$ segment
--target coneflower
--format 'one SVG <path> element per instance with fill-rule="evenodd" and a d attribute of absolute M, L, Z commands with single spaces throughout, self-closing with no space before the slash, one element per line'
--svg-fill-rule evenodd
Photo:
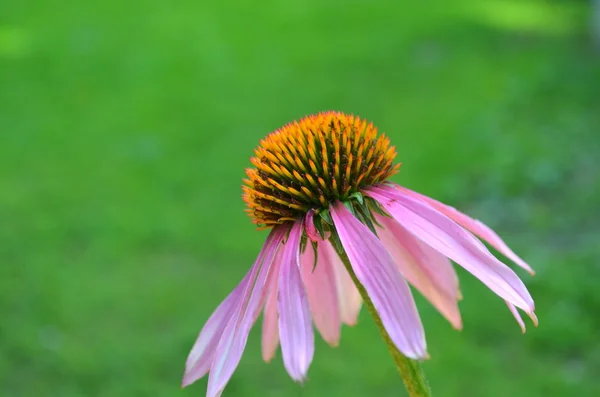
<path fill-rule="evenodd" d="M 262 353 L 264 361 L 271 361 L 280 343 L 284 366 L 293 380 L 305 380 L 314 352 L 313 322 L 325 341 L 334 346 L 339 343 L 341 324 L 354 325 L 363 301 L 373 317 L 399 368 L 411 396 L 427 395 L 427 389 L 415 360 L 428 358 L 424 330 L 408 283 L 425 296 L 456 329 L 463 327 L 457 301 L 461 299 L 458 280 L 450 259 L 464 268 L 505 301 L 524 332 L 526 328 L 516 308 L 528 314 L 537 326 L 532 298 L 519 277 L 495 257 L 475 236 L 481 238 L 527 271 L 534 273 L 490 228 L 460 212 L 435 200 L 388 181 L 400 168 L 393 163 L 396 153 L 385 134 L 379 135 L 373 125 L 358 117 L 337 112 L 323 112 L 289 124 L 275 131 L 262 140 L 251 161 L 255 168 L 248 169 L 243 194 L 248 214 L 260 229 L 270 229 L 270 233 L 256 261 L 244 278 L 208 319 L 187 359 L 183 385 L 188 385 L 210 372 L 207 397 L 220 396 L 240 361 L 251 328 L 263 310 Z"/>

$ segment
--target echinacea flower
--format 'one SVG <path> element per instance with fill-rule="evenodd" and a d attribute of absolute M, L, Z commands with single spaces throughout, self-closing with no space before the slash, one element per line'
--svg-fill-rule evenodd
<path fill-rule="evenodd" d="M 259 227 L 270 229 L 270 233 L 254 264 L 244 278 L 209 318 L 199 335 L 187 359 L 183 385 L 188 385 L 209 373 L 207 397 L 220 396 L 241 358 L 251 328 L 263 311 L 262 354 L 265 361 L 271 361 L 280 343 L 284 366 L 293 380 L 305 380 L 314 352 L 313 323 L 325 341 L 334 346 L 339 343 L 341 324 L 355 325 L 363 297 L 371 301 L 391 341 L 400 352 L 411 359 L 425 359 L 427 355 L 424 331 L 409 285 L 422 293 L 457 330 L 462 327 L 458 303 L 461 298 L 457 276 L 450 259 L 466 269 L 506 302 L 524 332 L 525 326 L 516 308 L 528 314 L 537 325 L 533 300 L 523 283 L 513 271 L 490 253 L 478 236 L 525 270 L 534 273 L 490 228 L 460 212 L 435 200 L 387 181 L 400 167 L 393 163 L 396 154 L 387 137 L 378 134 L 375 126 L 357 117 L 337 112 L 324 112 L 289 124 L 268 135 L 256 150 L 243 189 L 248 214 Z M 362 297 L 357 286 L 368 295 Z"/>

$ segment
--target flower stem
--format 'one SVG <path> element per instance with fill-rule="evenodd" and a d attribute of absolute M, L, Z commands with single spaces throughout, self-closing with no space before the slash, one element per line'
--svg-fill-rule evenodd
<path fill-rule="evenodd" d="M 367 292 L 358 279 L 352 268 L 348 257 L 345 252 L 339 255 L 351 277 L 359 292 L 369 313 L 372 317 L 395 363 L 410 397 L 431 397 L 431 390 L 419 362 L 408 358 L 399 351 L 391 339 L 384 326 L 381 319 L 374 306 Z"/>

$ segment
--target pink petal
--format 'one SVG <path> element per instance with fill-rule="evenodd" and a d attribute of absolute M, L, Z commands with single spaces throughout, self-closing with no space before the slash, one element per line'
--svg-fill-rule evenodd
<path fill-rule="evenodd" d="M 236 311 L 238 305 L 243 296 L 244 292 L 248 287 L 249 280 L 256 278 L 256 270 L 254 265 L 234 290 L 219 306 L 211 316 L 201 331 L 191 351 L 188 356 L 184 377 L 182 381 L 182 386 L 184 387 L 194 382 L 205 375 L 209 370 L 214 358 L 216 348 L 227 324 Z M 261 263 L 264 259 L 269 247 L 276 235 L 274 232 L 268 238 L 255 263 Z"/>
<path fill-rule="evenodd" d="M 367 194 L 376 200 L 405 228 L 414 235 L 433 248 L 456 262 L 479 279 L 493 291 L 501 297 L 527 312 L 533 312 L 534 308 L 533 300 L 523 283 L 513 271 L 493 256 L 482 243 L 467 231 L 428 204 L 398 190 L 390 187 L 372 187 L 364 190 Z"/>
<path fill-rule="evenodd" d="M 268 363 L 274 358 L 277 347 L 279 343 L 278 324 L 277 301 L 277 290 L 274 285 L 269 294 L 265 307 L 263 322 L 262 343 L 262 356 L 264 361 Z"/>
<path fill-rule="evenodd" d="M 299 219 L 293 226 L 285 243 L 278 282 L 279 290 L 278 308 L 279 312 L 279 332 L 284 366 L 291 377 L 296 381 L 304 380 L 314 354 L 314 337 L 310 312 L 308 301 L 300 273 L 300 239 L 304 223 Z"/>
<path fill-rule="evenodd" d="M 275 355 L 276 350 L 279 344 L 278 321 L 277 302 L 278 288 L 277 283 L 282 255 L 283 250 L 280 248 L 275 257 L 270 278 L 268 282 L 269 288 L 267 295 L 264 312 L 262 334 L 262 357 L 265 362 L 270 362 Z"/>
<path fill-rule="evenodd" d="M 341 321 L 345 324 L 353 326 L 357 323 L 358 317 L 362 304 L 362 299 L 358 290 L 347 271 L 338 254 L 329 241 L 326 241 L 319 244 L 319 256 L 328 261 L 334 271 Z"/>
<path fill-rule="evenodd" d="M 511 250 L 501 238 L 489 227 L 480 221 L 472 218 L 450 206 L 444 204 L 436 200 L 401 186 L 395 185 L 396 189 L 400 191 L 418 198 L 426 202 L 445 215 L 474 234 L 487 242 L 501 253 L 510 259 L 518 265 L 532 274 L 535 274 L 532 268 Z"/>
<path fill-rule="evenodd" d="M 280 226 L 273 229 L 263 249 L 264 255 L 259 255 L 259 259 L 253 266 L 252 274 L 234 313 L 224 330 L 215 352 L 215 357 L 211 365 L 208 383 L 207 397 L 219 397 L 240 361 L 251 328 L 261 308 L 261 304 L 267 284 L 268 277 L 276 251 L 281 244 L 288 227 Z"/>
<path fill-rule="evenodd" d="M 538 318 L 537 317 L 534 312 L 527 313 L 527 312 L 525 313 L 529 316 L 533 323 L 536 328 L 539 324 Z"/>
<path fill-rule="evenodd" d="M 310 308 L 315 325 L 321 334 L 324 340 L 331 345 L 335 346 L 339 343 L 341 323 L 335 275 L 331 264 L 320 246 L 325 243 L 323 241 L 319 243 L 317 258 L 316 268 L 315 266 L 315 257 L 313 248 L 309 245 L 306 249 L 301 258 L 302 276 L 308 297 Z"/>
<path fill-rule="evenodd" d="M 187 359 L 185 373 L 182 383 L 183 388 L 184 387 L 203 377 L 208 371 L 213 360 L 215 351 L 221 336 L 227 324 L 234 312 L 245 289 L 253 270 L 252 268 L 242 281 L 218 307 L 213 313 L 202 329 Z"/>
<path fill-rule="evenodd" d="M 414 237 L 405 229 L 395 221 L 387 217 L 378 215 L 376 218 L 378 223 L 384 227 L 377 230 L 378 236 L 390 253 L 403 276 L 421 292 L 449 321 L 457 329 L 462 329 L 462 322 L 457 302 L 458 294 L 457 276 L 449 260 L 424 244 Z"/>
<path fill-rule="evenodd" d="M 522 333 L 526 333 L 526 328 L 524 323 L 517 309 L 514 305 L 507 301 L 505 301 L 511 313 L 512 314 L 519 325 L 522 331 Z"/>
<path fill-rule="evenodd" d="M 350 260 L 351 265 L 358 279 L 365 288 L 377 311 L 390 337 L 400 351 L 408 357 L 418 359 L 427 357 L 424 331 L 414 301 L 407 283 L 403 278 L 389 253 L 377 237 L 364 225 L 349 212 L 341 202 L 335 202 L 330 208 L 331 214 L 342 245 Z"/>
<path fill-rule="evenodd" d="M 310 209 L 306 215 L 305 224 L 305 230 L 306 234 L 311 241 L 316 242 L 321 241 L 321 238 L 315 226 L 314 221 L 314 213 L 315 213 L 314 209 Z"/>
<path fill-rule="evenodd" d="M 505 301 L 506 304 L 508 305 L 509 309 L 518 323 L 521 328 L 523 333 L 525 333 L 525 325 L 516 307 L 509 302 Z M 539 324 L 539 322 L 537 317 L 534 312 L 531 312 L 527 313 L 536 328 Z"/>

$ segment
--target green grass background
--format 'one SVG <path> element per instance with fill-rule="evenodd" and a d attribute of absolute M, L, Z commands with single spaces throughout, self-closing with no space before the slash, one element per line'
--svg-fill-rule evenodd
<path fill-rule="evenodd" d="M 396 144 L 403 170 L 393 180 L 458 207 L 490 225 L 538 271 L 534 278 L 519 270 L 536 301 L 540 325 L 523 336 L 502 301 L 461 269 L 463 332 L 454 331 L 426 301 L 417 297 L 426 329 L 431 359 L 423 364 L 437 397 L 567 396 L 600 396 L 600 178 L 600 58 L 587 43 L 588 5 L 586 1 L 363 1 L 359 0 L 259 1 L 0 1 L 0 396 L 200 396 L 205 394 L 206 378 L 182 391 L 179 386 L 185 358 L 204 321 L 249 268 L 267 234 L 256 231 L 243 212 L 240 184 L 253 149 L 263 136 L 289 121 L 327 108 L 355 113 L 374 121 Z M 319 339 L 307 383 L 295 385 L 284 372 L 280 355 L 269 365 L 260 360 L 259 326 L 253 330 L 243 358 L 224 396 L 405 396 L 394 366 L 365 310 L 355 328 L 344 328 L 340 348 L 330 348 Z"/>

